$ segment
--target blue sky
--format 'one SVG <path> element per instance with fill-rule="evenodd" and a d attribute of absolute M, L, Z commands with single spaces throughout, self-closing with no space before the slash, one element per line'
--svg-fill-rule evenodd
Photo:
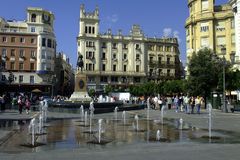
<path fill-rule="evenodd" d="M 147 37 L 162 37 L 165 33 L 171 36 L 175 35 L 179 37 L 179 42 L 181 55 L 180 58 L 184 63 L 186 59 L 185 34 L 185 29 L 184 27 L 185 21 L 189 14 L 187 4 L 187 0 L 115 0 L 5 0 L 1 1 L 0 10 L 0 16 L 6 19 L 11 19 L 22 20 L 26 19 L 26 7 L 40 7 L 52 11 L 55 15 L 55 19 L 54 28 L 57 40 L 57 50 L 65 52 L 70 57 L 70 61 L 75 68 L 76 64 L 77 50 L 76 40 L 79 30 L 79 16 L 80 4 L 85 4 L 85 11 L 93 11 L 97 5 L 99 6 L 100 22 L 100 33 L 106 32 L 108 28 L 112 29 L 113 34 L 117 33 L 118 29 L 122 29 L 122 34 L 129 34 L 132 24 L 139 24 Z M 227 3 L 228 0 L 215 0 L 217 4 Z"/>

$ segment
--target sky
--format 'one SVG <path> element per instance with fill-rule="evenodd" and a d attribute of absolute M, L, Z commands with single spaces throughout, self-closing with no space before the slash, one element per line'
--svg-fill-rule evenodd
<path fill-rule="evenodd" d="M 7 20 L 11 19 L 20 20 L 25 20 L 27 15 L 26 12 L 27 7 L 39 7 L 53 12 L 55 16 L 54 29 L 57 42 L 57 52 L 63 51 L 69 58 L 74 67 L 76 66 L 77 52 L 77 44 L 76 40 L 79 30 L 80 5 L 84 3 L 86 12 L 92 12 L 98 4 L 99 9 L 100 23 L 100 33 L 105 33 L 110 28 L 112 29 L 112 33 L 115 35 L 120 28 L 122 31 L 123 35 L 128 35 L 132 25 L 137 24 L 139 25 L 147 37 L 155 37 L 159 38 L 164 36 L 179 37 L 180 59 L 184 64 L 186 61 L 186 50 L 185 29 L 184 27 L 185 21 L 189 15 L 189 12 L 187 4 L 187 0 L 2 0 L 0 7 L 0 16 Z M 215 0 L 215 4 L 223 4 L 228 2 L 228 0 Z"/>

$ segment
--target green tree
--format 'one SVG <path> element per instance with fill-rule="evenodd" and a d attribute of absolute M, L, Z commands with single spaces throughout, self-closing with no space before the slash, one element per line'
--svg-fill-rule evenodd
<path fill-rule="evenodd" d="M 191 95 L 195 96 L 199 95 L 204 97 L 205 98 L 210 96 L 212 90 L 216 90 L 219 79 L 219 76 L 222 72 L 222 65 L 220 61 L 216 58 L 211 50 L 207 48 L 205 48 L 200 50 L 196 53 L 193 53 L 188 66 L 189 66 L 189 72 L 188 83 L 187 85 L 188 91 Z"/>
<path fill-rule="evenodd" d="M 88 93 L 90 97 L 94 97 L 95 95 L 95 90 L 92 88 L 91 88 Z"/>

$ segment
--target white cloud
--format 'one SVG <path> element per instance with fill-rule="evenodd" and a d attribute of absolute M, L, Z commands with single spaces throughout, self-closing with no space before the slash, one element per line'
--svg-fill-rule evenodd
<path fill-rule="evenodd" d="M 118 20 L 118 15 L 117 14 L 113 14 L 113 15 L 107 17 L 107 21 L 111 22 L 112 23 L 116 23 Z"/>
<path fill-rule="evenodd" d="M 163 36 L 165 37 L 169 37 L 172 33 L 172 29 L 170 28 L 164 28 L 163 31 Z"/>
<path fill-rule="evenodd" d="M 163 31 L 163 36 L 166 37 L 173 37 L 177 38 L 179 43 L 181 42 L 180 35 L 179 37 L 179 32 L 175 30 L 174 32 L 172 29 L 173 28 L 164 28 Z"/>

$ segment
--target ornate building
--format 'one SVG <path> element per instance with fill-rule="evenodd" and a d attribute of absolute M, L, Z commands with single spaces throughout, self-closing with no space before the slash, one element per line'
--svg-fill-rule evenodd
<path fill-rule="evenodd" d="M 227 60 L 230 60 L 231 53 L 235 52 L 235 35 L 234 22 L 234 18 L 231 6 L 229 4 L 225 4 L 217 6 L 215 6 L 215 0 L 188 0 L 189 16 L 186 21 L 185 25 L 186 31 L 186 40 L 187 60 L 187 64 L 191 57 L 193 52 L 196 52 L 202 48 L 207 47 L 213 50 L 216 54 L 221 55 L 223 50 L 226 54 L 225 56 Z"/>
<path fill-rule="evenodd" d="M 235 36 L 236 52 L 234 53 L 233 51 L 233 55 L 238 66 L 236 67 L 240 68 L 240 10 L 239 12 L 240 4 L 240 0 L 229 0 L 229 3 L 232 7 L 232 9 L 234 13 L 234 20 Z"/>
<path fill-rule="evenodd" d="M 54 16 L 51 12 L 44 10 L 40 8 L 27 8 L 27 19 L 24 21 L 6 20 L 0 17 L 0 54 L 3 66 L 1 79 L 5 86 L 1 91 L 16 92 L 16 91 L 23 92 L 29 92 L 34 89 L 38 89 L 47 94 L 51 93 L 53 73 L 54 71 L 54 61 L 56 53 L 56 42 L 53 27 Z M 8 81 L 10 75 L 12 76 L 11 81 Z"/>
<path fill-rule="evenodd" d="M 99 31 L 99 9 L 97 8 L 91 13 L 87 13 L 85 10 L 84 5 L 81 5 L 80 10 L 80 27 L 79 34 L 77 38 L 78 50 L 78 55 L 82 54 L 84 62 L 84 68 L 83 73 L 87 75 L 88 88 L 93 88 L 96 90 L 103 90 L 105 85 L 110 84 L 114 86 L 125 87 L 130 85 L 143 83 L 149 80 L 160 81 L 162 80 L 179 78 L 180 63 L 179 56 L 178 42 L 176 38 L 163 38 L 159 39 L 151 38 L 147 38 L 144 34 L 139 25 L 133 25 L 129 35 L 124 36 L 120 29 L 116 35 L 113 35 L 110 28 L 106 33 L 102 34 Z"/>

